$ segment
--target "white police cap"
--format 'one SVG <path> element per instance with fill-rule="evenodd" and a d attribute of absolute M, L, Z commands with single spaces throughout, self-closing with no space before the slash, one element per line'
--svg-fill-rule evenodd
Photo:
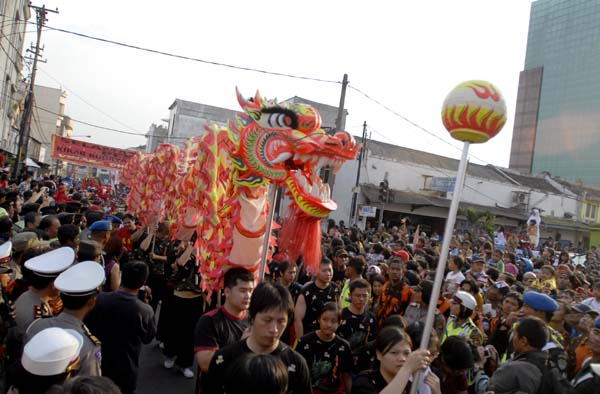
<path fill-rule="evenodd" d="M 83 337 L 74 330 L 52 327 L 43 330 L 38 333 L 25 345 L 21 359 L 22 365 L 27 371 L 36 376 L 52 376 L 61 374 L 67 372 L 74 362 L 78 359 L 83 343 Z"/>
<path fill-rule="evenodd" d="M 62 294 L 72 296 L 85 296 L 95 294 L 100 286 L 104 283 L 106 276 L 103 268 L 98 262 L 92 261 L 84 261 L 72 266 L 58 276 L 54 283 L 55 288 L 59 290 Z"/>
<path fill-rule="evenodd" d="M 0 260 L 8 258 L 11 254 L 12 250 L 12 243 L 11 241 L 7 241 L 0 245 Z"/>
<path fill-rule="evenodd" d="M 73 249 L 69 247 L 61 247 L 30 259 L 25 262 L 24 266 L 39 276 L 48 277 L 55 277 L 72 265 L 75 258 L 75 254 Z"/>

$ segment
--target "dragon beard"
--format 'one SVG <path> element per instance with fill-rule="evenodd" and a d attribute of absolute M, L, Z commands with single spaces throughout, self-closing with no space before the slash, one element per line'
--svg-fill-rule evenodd
<path fill-rule="evenodd" d="M 295 203 L 292 203 L 289 208 L 287 216 L 283 218 L 283 222 L 278 241 L 279 249 L 287 252 L 291 262 L 297 262 L 299 257 L 301 257 L 305 268 L 308 274 L 313 274 L 317 272 L 322 257 L 321 244 L 321 238 L 322 234 L 320 218 L 306 215 L 300 209 Z"/>

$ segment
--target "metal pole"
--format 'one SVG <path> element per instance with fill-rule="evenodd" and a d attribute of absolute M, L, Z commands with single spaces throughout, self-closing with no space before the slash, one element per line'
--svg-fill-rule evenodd
<path fill-rule="evenodd" d="M 468 152 L 470 144 L 469 142 L 464 142 L 463 150 L 459 166 L 456 177 L 456 181 L 453 195 L 445 227 L 442 247 L 434 281 L 432 295 L 428 306 L 428 310 L 424 330 L 419 349 L 424 350 L 428 349 L 435 313 L 437 306 L 437 301 L 439 298 L 444 273 L 447 261 L 450 243 L 452 237 L 458 209 L 466 173 Z M 413 382 L 410 393 L 415 394 L 416 392 L 421 371 L 417 371 L 414 376 Z"/>
<path fill-rule="evenodd" d="M 262 282 L 264 278 L 266 264 L 268 251 L 270 240 L 272 224 L 275 208 L 275 204 L 277 196 L 277 185 L 274 183 L 272 183 L 269 188 L 269 192 L 270 196 L 269 201 L 269 211 L 265 233 L 264 238 L 262 254 L 260 265 L 259 274 L 259 282 Z"/>
<path fill-rule="evenodd" d="M 358 164 L 357 175 L 355 185 L 355 190 L 352 197 L 351 211 L 349 221 L 350 224 L 356 225 L 356 215 L 355 215 L 358 196 L 358 191 L 356 190 L 359 186 L 360 182 L 360 176 L 362 163 L 362 159 L 365 149 L 365 139 L 367 127 L 366 121 L 364 121 L 363 126 L 362 142 L 363 146 L 360 151 L 358 157 Z"/>

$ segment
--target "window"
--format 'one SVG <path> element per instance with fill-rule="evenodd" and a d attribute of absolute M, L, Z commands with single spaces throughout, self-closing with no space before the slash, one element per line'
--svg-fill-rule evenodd
<path fill-rule="evenodd" d="M 586 204 L 586 218 L 595 219 L 596 217 L 596 206 L 591 204 Z"/>

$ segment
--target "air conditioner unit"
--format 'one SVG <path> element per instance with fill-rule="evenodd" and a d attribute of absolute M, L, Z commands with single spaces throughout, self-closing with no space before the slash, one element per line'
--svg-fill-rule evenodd
<path fill-rule="evenodd" d="M 524 192 L 513 192 L 513 203 L 518 204 L 526 204 L 527 202 L 528 193 Z"/>

